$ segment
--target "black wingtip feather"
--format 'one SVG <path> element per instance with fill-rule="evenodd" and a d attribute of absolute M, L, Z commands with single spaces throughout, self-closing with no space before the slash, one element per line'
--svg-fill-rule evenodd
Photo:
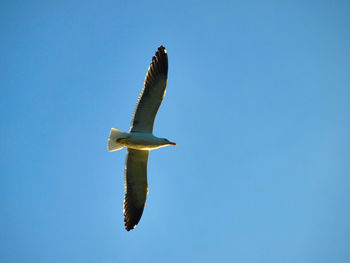
<path fill-rule="evenodd" d="M 124 204 L 124 218 L 125 228 L 128 232 L 129 231 L 135 228 L 139 222 L 141 218 L 143 213 L 144 207 L 140 208 L 138 208 L 132 205 L 132 202 L 128 202 L 128 194 L 125 195 Z"/>
<path fill-rule="evenodd" d="M 152 61 L 149 68 L 148 72 L 146 76 L 145 83 L 146 86 L 151 86 L 157 74 L 162 74 L 166 76 L 167 78 L 168 70 L 168 58 L 166 49 L 162 46 L 163 45 L 159 46 L 155 56 L 152 57 Z"/>

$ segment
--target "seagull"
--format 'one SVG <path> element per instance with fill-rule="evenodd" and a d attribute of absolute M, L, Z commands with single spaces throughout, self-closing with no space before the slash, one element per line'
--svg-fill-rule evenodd
<path fill-rule="evenodd" d="M 123 208 L 125 227 L 127 231 L 133 230 L 140 221 L 146 202 L 146 198 L 148 193 L 147 174 L 147 166 L 149 151 L 155 149 L 171 145 L 176 145 L 176 143 L 172 142 L 165 138 L 159 138 L 153 135 L 153 124 L 158 110 L 166 92 L 168 65 L 168 58 L 166 49 L 162 46 L 160 46 L 152 60 L 147 72 L 144 83 L 144 87 L 138 100 L 133 116 L 130 129 L 128 133 L 114 128 L 111 129 L 108 141 L 108 151 L 112 152 L 127 147 L 125 167 L 125 194 Z"/>

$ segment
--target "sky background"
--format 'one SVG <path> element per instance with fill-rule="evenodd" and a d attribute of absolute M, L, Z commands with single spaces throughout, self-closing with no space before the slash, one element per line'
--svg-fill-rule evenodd
<path fill-rule="evenodd" d="M 52 263 L 65 262 L 280 262 L 350 263 L 350 1 L 1 1 L 0 8 L 0 151 L 0 262 Z M 164 148 L 151 152 L 148 165 L 149 195 L 143 216 L 137 228 L 129 233 L 124 230 L 122 208 L 124 193 L 124 174 L 125 150 L 109 153 L 106 148 L 109 132 L 112 127 L 127 131 L 151 59 L 160 44 L 168 48 L 169 68 L 167 93 L 155 121 L 154 134 L 176 142 L 178 146 Z"/>

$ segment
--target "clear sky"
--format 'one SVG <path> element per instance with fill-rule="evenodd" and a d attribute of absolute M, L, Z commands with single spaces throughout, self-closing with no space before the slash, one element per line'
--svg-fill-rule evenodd
<path fill-rule="evenodd" d="M 0 262 L 52 263 L 67 262 L 220 262 L 271 263 L 350 262 L 350 1 L 1 1 L 0 8 L 0 118 L 1 123 L 0 138 Z M 169 69 L 167 93 L 155 121 L 154 134 L 176 142 L 178 146 L 164 148 L 151 152 L 148 165 L 149 195 L 143 216 L 136 230 L 125 232 L 123 224 L 124 171 L 125 150 L 109 153 L 106 148 L 110 127 L 127 131 L 152 56 L 161 43 L 168 49 Z"/>

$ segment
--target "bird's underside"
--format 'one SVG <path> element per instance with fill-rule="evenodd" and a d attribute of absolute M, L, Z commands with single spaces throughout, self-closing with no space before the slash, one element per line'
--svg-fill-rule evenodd
<path fill-rule="evenodd" d="M 143 89 L 137 103 L 130 129 L 129 135 L 144 134 L 148 134 L 152 135 L 154 120 L 161 103 L 164 97 L 167 83 L 168 63 L 167 50 L 161 45 L 152 60 L 147 72 Z M 124 214 L 125 229 L 128 231 L 136 227 L 141 218 L 146 202 L 146 198 L 148 193 L 147 174 L 147 163 L 149 154 L 149 150 L 138 150 L 134 143 L 133 148 L 127 148 L 125 168 L 125 183 Z M 112 129 L 108 144 L 108 151 L 117 150 L 127 146 L 125 141 L 119 139 L 127 134 L 116 129 Z M 166 140 L 162 146 L 171 145 L 177 145 Z M 124 141 L 125 145 L 122 145 Z"/>

